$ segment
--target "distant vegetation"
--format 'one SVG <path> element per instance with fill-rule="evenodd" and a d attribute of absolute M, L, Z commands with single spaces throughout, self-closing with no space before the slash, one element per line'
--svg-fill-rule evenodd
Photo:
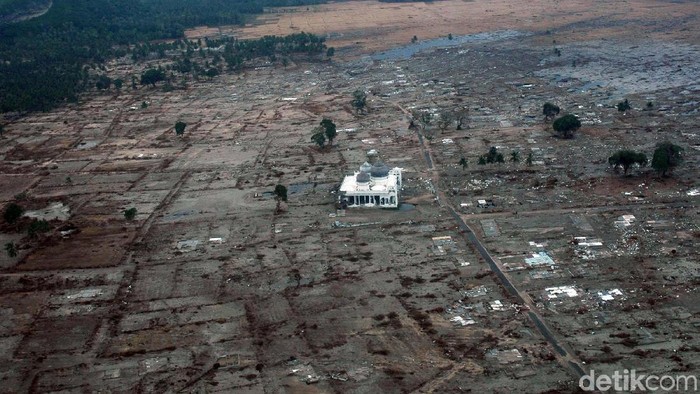
<path fill-rule="evenodd" d="M 0 27 L 0 112 L 48 110 L 64 102 L 75 102 L 81 92 L 94 86 L 104 87 L 109 81 L 99 77 L 99 71 L 107 60 L 129 55 L 136 61 L 146 59 L 153 55 L 163 57 L 166 50 L 175 45 L 190 56 L 198 48 L 203 55 L 202 46 L 180 41 L 186 28 L 203 25 L 241 24 L 254 14 L 261 13 L 265 7 L 323 3 L 323 0 L 55 0 L 50 10 L 41 17 Z M 267 56 L 280 50 L 324 53 L 327 49 L 320 38 L 305 33 L 290 39 L 266 37 L 253 43 L 245 41 L 224 42 L 228 51 L 225 55 L 230 69 L 240 67 L 242 62 L 254 55 Z M 149 42 L 166 39 L 179 40 L 172 44 L 154 44 Z M 0 0 L 3 7 L 19 4 L 13 0 Z M 187 57 L 181 62 L 187 68 Z"/>

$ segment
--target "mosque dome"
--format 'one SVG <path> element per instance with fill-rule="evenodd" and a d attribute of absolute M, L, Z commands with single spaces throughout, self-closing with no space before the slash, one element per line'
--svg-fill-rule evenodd
<path fill-rule="evenodd" d="M 389 167 L 380 162 L 378 162 L 371 168 L 370 173 L 373 178 L 383 178 L 388 176 L 389 172 Z"/>
<path fill-rule="evenodd" d="M 366 172 L 361 172 L 357 174 L 356 178 L 356 182 L 359 183 L 368 183 L 370 180 L 370 175 Z"/>

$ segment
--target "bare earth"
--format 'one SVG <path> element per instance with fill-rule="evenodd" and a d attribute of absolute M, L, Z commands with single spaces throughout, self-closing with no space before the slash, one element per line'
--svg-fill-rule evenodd
<path fill-rule="evenodd" d="M 449 34 L 462 35 L 506 29 L 540 32 L 558 31 L 557 41 L 566 42 L 608 37 L 662 39 L 670 38 L 693 43 L 700 41 L 697 26 L 698 4 L 692 1 L 634 1 L 618 2 L 601 0 L 567 1 L 514 1 L 502 0 L 490 1 L 446 0 L 429 3 L 384 3 L 369 1 L 350 1 L 324 5 L 281 8 L 259 17 L 255 23 L 242 29 L 231 27 L 195 29 L 187 32 L 187 36 L 193 38 L 224 32 L 243 38 L 257 38 L 266 35 L 286 35 L 302 31 L 327 36 L 329 45 L 343 49 L 342 53 L 369 53 L 409 43 L 414 35 L 421 40 L 444 37 Z"/>
<path fill-rule="evenodd" d="M 34 239 L 26 236 L 27 218 L 18 226 L 1 224 L 0 243 L 19 243 L 19 256 L 0 255 L 0 392 L 174 392 L 299 393 L 454 392 L 503 393 L 576 392 L 580 375 L 592 369 L 601 374 L 630 368 L 646 374 L 697 374 L 700 354 L 696 332 L 700 322 L 698 249 L 700 186 L 700 27 L 698 2 L 638 1 L 476 1 L 405 3 L 343 2 L 266 14 L 247 28 L 200 28 L 187 33 L 193 38 L 233 31 L 239 38 L 304 31 L 327 35 L 338 51 L 332 62 L 293 58 L 287 67 L 262 59 L 239 74 L 223 74 L 210 81 L 188 81 L 167 92 L 161 86 L 88 93 L 80 104 L 15 119 L 6 125 L 0 152 L 0 202 L 17 201 L 35 217 L 50 218 L 51 230 Z M 353 209 L 338 213 L 334 199 L 341 179 L 365 161 L 371 148 L 389 165 L 404 168 L 403 208 L 396 210 Z M 666 139 L 684 148 L 684 163 L 664 179 L 648 168 L 631 168 L 627 176 L 608 167 L 608 156 L 625 147 L 651 155 L 656 144 Z M 571 140 L 556 138 L 541 112 L 546 100 L 579 117 L 584 125 Z M 451 33 L 456 40 L 406 58 L 373 59 L 370 54 L 408 44 L 415 34 L 421 45 Z M 434 121 L 422 128 L 409 128 L 412 113 L 438 115 L 455 110 L 467 113 L 463 129 Z M 310 142 L 311 131 L 325 116 L 333 119 L 340 132 L 333 146 L 320 150 Z M 164 58 L 147 64 L 111 63 L 107 72 L 128 81 L 147 67 L 171 62 Z M 368 113 L 359 114 L 349 105 L 356 88 L 368 92 Z M 278 214 L 271 193 L 277 183 L 289 186 L 289 200 Z M 494 146 L 505 155 L 506 163 L 479 165 L 477 159 Z M 179 120 L 188 123 L 184 136 L 176 136 L 172 126 Z M 614 106 L 627 98 L 633 109 L 621 114 Z M 138 212 L 134 221 L 126 221 L 123 211 L 134 206 Z"/>

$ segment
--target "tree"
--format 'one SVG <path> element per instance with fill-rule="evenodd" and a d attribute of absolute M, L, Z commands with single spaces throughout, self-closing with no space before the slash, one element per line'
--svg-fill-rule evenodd
<path fill-rule="evenodd" d="M 438 128 L 442 131 L 446 130 L 454 121 L 454 117 L 452 112 L 447 111 L 443 111 L 445 112 L 440 113 L 437 123 Z"/>
<path fill-rule="evenodd" d="M 50 225 L 47 220 L 42 219 L 40 220 L 34 219 L 30 224 L 28 228 L 28 233 L 29 237 L 33 238 L 37 238 L 39 234 L 47 232 L 51 229 Z"/>
<path fill-rule="evenodd" d="M 205 74 L 209 80 L 210 80 L 219 75 L 219 71 L 217 68 L 214 67 L 208 68 L 205 73 Z"/>
<path fill-rule="evenodd" d="M 337 135 L 336 125 L 329 119 L 325 118 L 320 122 L 320 126 L 324 129 L 324 135 L 328 141 L 330 146 L 331 144 L 332 146 L 334 140 Z"/>
<path fill-rule="evenodd" d="M 511 152 L 510 159 L 511 162 L 516 163 L 520 162 L 520 152 L 516 150 Z"/>
<path fill-rule="evenodd" d="M 549 102 L 545 102 L 543 106 L 543 115 L 547 118 L 545 119 L 550 119 L 555 116 L 559 114 L 560 110 L 560 108 L 556 105 Z"/>
<path fill-rule="evenodd" d="M 5 249 L 9 257 L 12 258 L 16 257 L 18 254 L 17 245 L 13 242 L 9 242 L 5 244 Z"/>
<path fill-rule="evenodd" d="M 675 167 L 679 165 L 683 160 L 682 154 L 683 148 L 666 141 L 659 144 L 655 149 L 651 163 L 651 166 L 663 176 L 664 176 Z"/>
<path fill-rule="evenodd" d="M 98 90 L 102 90 L 109 89 L 112 83 L 112 79 L 110 78 L 106 75 L 99 75 L 95 85 Z"/>
<path fill-rule="evenodd" d="M 140 82 L 143 85 L 150 84 L 154 87 L 158 81 L 159 82 L 165 80 L 165 74 L 163 70 L 159 69 L 154 69 L 152 68 L 147 70 L 142 74 Z"/>
<path fill-rule="evenodd" d="M 0 124 L 0 137 L 2 137 L 4 132 L 4 125 Z"/>
<path fill-rule="evenodd" d="M 553 123 L 553 129 L 557 132 L 560 137 L 565 138 L 573 138 L 573 133 L 581 127 L 581 123 L 579 119 L 575 115 L 571 114 L 567 114 L 557 119 Z"/>
<path fill-rule="evenodd" d="M 274 191 L 275 198 L 281 201 L 287 202 L 287 188 L 283 185 L 279 184 L 275 186 Z"/>
<path fill-rule="evenodd" d="M 462 166 L 463 170 L 465 170 L 467 168 L 468 164 L 468 162 L 466 158 L 462 156 L 458 164 Z"/>
<path fill-rule="evenodd" d="M 137 208 L 133 207 L 132 208 L 126 209 L 124 212 L 124 216 L 126 220 L 131 221 L 136 218 L 137 212 Z"/>
<path fill-rule="evenodd" d="M 16 203 L 9 203 L 5 210 L 3 217 L 6 223 L 10 224 L 14 224 L 22 215 L 24 213 L 24 209 Z"/>
<path fill-rule="evenodd" d="M 469 111 L 467 107 L 463 107 L 458 109 L 454 112 L 454 116 L 456 123 L 456 130 L 462 130 L 465 122 L 468 117 Z"/>
<path fill-rule="evenodd" d="M 358 89 L 353 92 L 353 96 L 352 105 L 358 112 L 364 112 L 366 108 L 366 94 L 364 90 Z"/>
<path fill-rule="evenodd" d="M 453 40 L 453 36 L 450 32 L 448 35 L 448 40 Z"/>
<path fill-rule="evenodd" d="M 121 89 L 123 86 L 124 81 L 122 79 L 118 78 L 113 81 L 114 85 L 117 90 L 121 90 Z"/>
<path fill-rule="evenodd" d="M 416 43 L 418 40 L 417 36 L 415 34 L 411 39 L 411 43 Z"/>
<path fill-rule="evenodd" d="M 326 140 L 326 136 L 324 130 L 320 127 L 318 127 L 314 129 L 314 133 L 311 138 L 311 141 L 315 143 L 320 147 L 318 148 L 323 148 L 325 144 Z"/>
<path fill-rule="evenodd" d="M 485 162 L 490 164 L 493 163 L 503 163 L 505 162 L 503 154 L 499 153 L 496 147 L 491 147 L 488 152 L 488 153 L 482 156 L 485 160 Z"/>
<path fill-rule="evenodd" d="M 613 168 L 622 167 L 626 176 L 628 170 L 631 166 L 636 164 L 642 167 L 646 166 L 648 162 L 646 155 L 643 153 L 630 150 L 619 150 L 609 157 L 608 162 Z"/>
<path fill-rule="evenodd" d="M 280 212 L 280 207 L 282 201 L 287 202 L 287 189 L 284 185 L 278 184 L 277 184 L 274 189 L 274 193 L 276 202 L 276 212 Z"/>
<path fill-rule="evenodd" d="M 619 112 L 626 112 L 626 111 L 631 109 L 631 107 L 627 99 L 626 99 L 623 101 L 618 103 L 616 107 Z"/>
<path fill-rule="evenodd" d="M 179 121 L 175 124 L 174 128 L 175 128 L 176 135 L 180 136 L 185 133 L 184 132 L 187 125 L 187 124 L 181 121 Z"/>
<path fill-rule="evenodd" d="M 480 156 L 477 163 L 479 165 L 483 165 L 487 164 L 486 159 L 484 156 Z"/>
<path fill-rule="evenodd" d="M 526 160 L 526 165 L 528 166 L 532 166 L 533 164 L 533 154 L 534 153 L 530 152 L 527 157 Z"/>
<path fill-rule="evenodd" d="M 326 56 L 329 58 L 333 57 L 335 53 L 335 49 L 334 47 L 330 47 L 327 49 Z"/>

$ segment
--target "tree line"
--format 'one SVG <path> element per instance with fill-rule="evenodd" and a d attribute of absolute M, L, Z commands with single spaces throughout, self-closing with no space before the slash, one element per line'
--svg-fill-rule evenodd
<path fill-rule="evenodd" d="M 156 54 L 164 54 L 166 46 L 142 44 L 154 40 L 181 40 L 185 29 L 201 25 L 242 24 L 254 14 L 261 13 L 265 7 L 322 3 L 323 0 L 56 0 L 47 13 L 37 18 L 0 27 L 0 112 L 23 111 L 44 111 L 66 102 L 75 102 L 81 92 L 99 82 L 95 70 L 101 68 L 107 60 L 129 55 L 135 60 L 147 58 L 155 47 Z M 289 42 L 279 39 L 266 38 L 257 44 L 247 44 L 243 41 L 234 41 L 228 53 L 229 65 L 239 66 L 250 56 L 267 55 L 281 48 L 294 52 L 326 49 L 321 38 L 305 35 L 291 38 Z"/>

